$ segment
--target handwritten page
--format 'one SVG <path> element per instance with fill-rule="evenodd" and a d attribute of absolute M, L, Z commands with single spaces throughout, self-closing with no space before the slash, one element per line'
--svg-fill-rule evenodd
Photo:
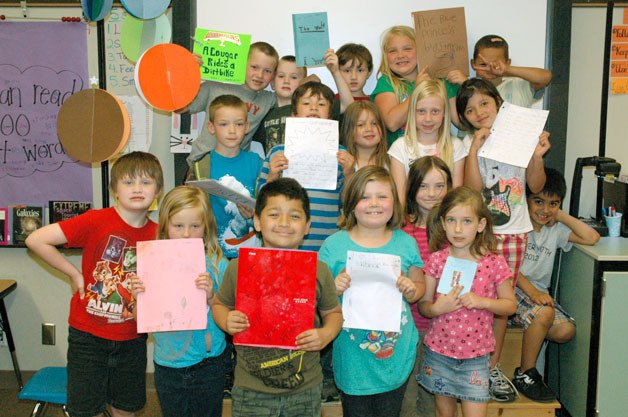
<path fill-rule="evenodd" d="M 195 34 L 193 52 L 202 57 L 201 74 L 201 78 L 211 80 L 236 84 L 244 84 L 245 80 L 248 55 L 251 42 L 251 35 L 226 32 L 197 28 Z"/>
<path fill-rule="evenodd" d="M 293 14 L 293 27 L 296 61 L 298 66 L 313 67 L 324 65 L 324 54 L 330 47 L 327 14 L 326 12 L 315 13 Z"/>
<path fill-rule="evenodd" d="M 394 255 L 348 251 L 347 256 L 346 270 L 351 278 L 350 287 L 344 292 L 342 306 L 344 321 L 343 327 L 360 329 L 399 332 L 401 324 L 402 294 L 396 286 L 396 282 L 401 273 L 401 261 L 399 256 Z M 378 309 L 377 306 L 384 306 Z"/>
<path fill-rule="evenodd" d="M 131 121 L 131 134 L 128 145 L 122 153 L 129 153 L 135 151 L 139 151 L 148 152 L 151 144 L 152 133 L 153 115 L 152 107 L 148 106 L 138 95 L 125 95 L 117 97 L 123 103 L 127 110 Z"/>
<path fill-rule="evenodd" d="M 337 177 L 338 161 L 336 155 L 338 151 L 339 139 L 338 122 L 334 120 L 311 118 L 286 118 L 285 139 L 285 155 L 289 162 L 288 167 L 283 173 L 283 177 L 290 177 L 296 179 L 305 189 L 335 190 L 337 186 Z"/>
<path fill-rule="evenodd" d="M 414 20 L 416 36 L 416 44 L 417 56 L 420 69 L 428 68 L 429 75 L 438 78 L 446 78 L 448 73 L 453 70 L 459 70 L 468 77 L 469 73 L 469 61 L 467 43 L 467 37 L 465 17 L 465 11 L 463 7 L 412 12 Z"/>
<path fill-rule="evenodd" d="M 478 264 L 472 261 L 448 256 L 447 260 L 440 278 L 437 289 L 437 292 L 443 294 L 448 294 L 455 286 L 460 285 L 464 287 L 459 294 L 460 296 L 468 293 L 471 289 L 477 268 Z"/>
<path fill-rule="evenodd" d="M 237 204 L 241 204 L 252 209 L 255 207 L 255 200 L 249 196 L 241 194 L 237 191 L 226 186 L 213 179 L 205 179 L 207 180 L 187 181 L 185 184 L 198 187 L 211 194 L 220 197 Z"/>
<path fill-rule="evenodd" d="M 137 330 L 142 333 L 147 332 L 206 329 L 207 325 L 207 303 L 205 291 L 197 288 L 195 282 L 199 274 L 206 271 L 205 252 L 203 239 L 172 239 L 137 242 L 137 273 L 145 287 L 145 291 L 137 295 Z"/>
<path fill-rule="evenodd" d="M 504 102 L 491 129 L 491 133 L 479 152 L 479 156 L 520 167 L 527 167 L 545 125 L 549 111 L 522 107 L 510 103 Z"/>

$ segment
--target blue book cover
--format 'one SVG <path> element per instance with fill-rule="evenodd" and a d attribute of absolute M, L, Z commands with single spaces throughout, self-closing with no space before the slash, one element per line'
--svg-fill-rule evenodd
<path fill-rule="evenodd" d="M 478 264 L 475 262 L 450 256 L 448 256 L 447 260 L 437 287 L 437 292 L 443 294 L 448 294 L 455 286 L 460 285 L 464 287 L 458 296 L 461 296 L 470 291 L 473 283 Z"/>
<path fill-rule="evenodd" d="M 315 13 L 292 14 L 296 62 L 298 66 L 312 67 L 324 65 L 324 54 L 330 47 L 328 21 L 326 12 L 319 12 Z"/>

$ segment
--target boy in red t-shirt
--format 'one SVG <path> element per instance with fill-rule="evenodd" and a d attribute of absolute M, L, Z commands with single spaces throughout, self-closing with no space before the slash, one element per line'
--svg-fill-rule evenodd
<path fill-rule="evenodd" d="M 122 157 L 112 166 L 110 187 L 116 200 L 115 207 L 89 211 L 79 216 L 38 229 L 27 238 L 26 245 L 48 264 L 69 277 L 73 293 L 70 306 L 68 348 L 68 410 L 72 416 L 101 416 L 110 404 L 112 416 L 134 416 L 135 412 L 143 408 L 146 401 L 145 377 L 146 363 L 146 335 L 138 335 L 133 315 L 134 301 L 131 295 L 129 278 L 135 274 L 135 247 L 137 241 L 155 240 L 158 226 L 147 217 L 148 209 L 163 189 L 163 173 L 159 162 L 155 156 L 142 152 L 133 152 Z M 59 246 L 83 248 L 82 272 L 63 256 L 57 248 Z"/>

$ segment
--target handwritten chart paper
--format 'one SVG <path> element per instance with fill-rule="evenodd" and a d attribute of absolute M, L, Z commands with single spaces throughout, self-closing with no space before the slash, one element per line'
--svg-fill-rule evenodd
<path fill-rule="evenodd" d="M 148 152 L 151 144 L 152 133 L 153 115 L 152 108 L 147 105 L 140 97 L 136 95 L 130 96 L 118 96 L 118 99 L 123 103 L 129 114 L 131 122 L 131 135 L 128 144 L 122 153 L 129 153 L 135 151 L 139 151 Z"/>
<path fill-rule="evenodd" d="M 324 58 L 325 53 L 330 47 L 327 13 L 325 12 L 314 13 L 292 14 L 293 24 L 294 41 L 296 54 L 296 61 L 298 66 L 314 67 L 324 65 Z"/>
<path fill-rule="evenodd" d="M 82 23 L 48 22 L 2 22 L 0 28 L 0 207 L 23 202 L 39 205 L 47 205 L 49 200 L 69 200 L 92 201 L 92 166 L 80 163 L 67 155 L 57 137 L 57 120 L 59 109 L 70 97 L 88 86 L 87 53 L 87 25 Z"/>
<path fill-rule="evenodd" d="M 545 125 L 549 111 L 536 109 L 524 108 L 504 101 L 499 111 L 488 138 L 478 153 L 482 157 L 521 167 L 527 167 Z"/>
<path fill-rule="evenodd" d="M 208 193 L 235 203 L 243 205 L 252 209 L 255 207 L 255 199 L 251 198 L 250 196 L 244 195 L 235 190 L 228 187 L 213 179 L 206 179 L 208 180 L 187 181 L 186 185 L 196 186 L 202 189 Z"/>
<path fill-rule="evenodd" d="M 195 40 L 193 50 L 194 53 L 202 56 L 201 78 L 206 79 L 236 84 L 245 84 L 246 67 L 251 40 L 251 35 L 233 33 L 197 28 L 195 32 Z"/>
<path fill-rule="evenodd" d="M 399 256 L 384 254 L 368 253 L 349 251 L 347 255 L 346 270 L 351 278 L 350 287 L 344 292 L 342 306 L 344 321 L 343 327 L 360 329 L 399 332 L 402 307 L 402 294 L 396 286 L 396 282 L 401 273 L 401 261 Z M 374 308 L 374 306 L 385 306 L 385 308 Z"/>
<path fill-rule="evenodd" d="M 298 181 L 303 188 L 310 189 L 335 190 L 337 186 L 337 177 L 338 161 L 336 155 L 338 151 L 339 139 L 338 122 L 334 120 L 311 118 L 286 118 L 285 139 L 285 155 L 289 162 L 288 167 L 283 173 L 283 177 L 291 177 Z"/>
<path fill-rule="evenodd" d="M 460 285 L 464 287 L 459 294 L 460 296 L 468 293 L 471 289 L 477 268 L 478 264 L 472 261 L 449 256 L 443 269 L 442 274 L 437 287 L 437 292 L 443 294 L 447 294 L 456 286 Z"/>
<path fill-rule="evenodd" d="M 137 330 L 142 333 L 149 332 L 183 330 L 198 330 L 207 328 L 207 306 L 206 291 L 196 288 L 195 281 L 199 274 L 206 271 L 204 246 L 202 239 L 169 239 L 137 242 L 137 273 L 145 287 L 145 291 L 137 295 Z"/>
<path fill-rule="evenodd" d="M 234 344 L 242 345 L 296 349 L 296 335 L 314 327 L 314 315 L 316 296 L 316 283 L 317 253 L 308 251 L 271 249 L 267 248 L 241 248 L 239 254 L 235 309 L 247 315 L 250 325 L 248 329 L 234 336 Z"/>
<path fill-rule="evenodd" d="M 461 70 L 468 78 L 469 74 L 469 61 L 464 7 L 421 11 L 412 13 L 414 20 L 416 36 L 417 56 L 420 70 L 428 67 L 429 74 L 433 77 L 444 79 L 451 70 Z"/>

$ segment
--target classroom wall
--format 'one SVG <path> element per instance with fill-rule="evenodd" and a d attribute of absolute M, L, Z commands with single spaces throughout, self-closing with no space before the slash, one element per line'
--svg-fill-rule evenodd
<path fill-rule="evenodd" d="M 424 2 L 397 0 L 388 3 L 390 7 L 383 6 L 380 0 L 348 0 L 340 2 L 321 0 L 314 4 L 284 0 L 272 1 L 272 7 L 263 8 L 258 1 L 242 0 L 235 13 L 231 3 L 198 1 L 197 23 L 199 27 L 253 34 L 253 39 L 267 41 L 274 45 L 282 55 L 294 53 L 291 20 L 291 14 L 319 11 L 328 11 L 331 45 L 336 48 L 347 42 L 358 42 L 367 46 L 374 56 L 375 70 L 365 89 L 369 93 L 375 85 L 375 73 L 380 61 L 379 40 L 381 32 L 390 26 L 400 24 L 413 25 L 410 13 L 419 10 L 465 6 L 470 54 L 476 40 L 485 34 L 494 33 L 503 35 L 510 42 L 512 59 L 514 65 L 545 66 L 546 0 L 532 0 L 525 2 L 505 2 L 501 0 L 435 0 Z M 35 370 L 45 366 L 64 366 L 67 347 L 67 318 L 69 309 L 70 287 L 67 278 L 45 266 L 25 249 L 4 247 L 0 251 L 0 277 L 18 280 L 18 288 L 6 301 L 16 343 L 18 359 L 22 370 Z M 170 117 L 166 114 L 156 112 L 153 127 L 153 143 L 150 150 L 160 158 L 165 172 L 167 190 L 174 185 L 173 159 L 169 151 Z M 43 322 L 55 323 L 57 327 L 56 346 L 41 346 L 41 326 Z M 60 16 L 78 14 L 71 8 L 30 8 L 30 17 L 49 16 L 53 9 Z M 0 370 L 13 370 L 8 348 L 0 348 Z M 94 168 L 95 201 L 98 208 L 100 199 L 100 166 Z M 310 70 L 319 75 L 323 81 L 333 87 L 333 81 L 324 67 Z M 76 265 L 80 265 L 80 253 L 76 251 L 63 251 Z M 16 16 L 15 9 L 0 7 L 0 14 Z M 96 73 L 96 69 L 90 65 L 90 75 Z M 149 357 L 152 357 L 152 345 L 149 343 Z M 153 369 L 151 360 L 148 371 Z M 241 14 L 239 10 L 248 10 Z"/>
<path fill-rule="evenodd" d="M 574 7 L 572 13 L 572 44 L 570 63 L 569 113 L 568 117 L 565 174 L 570 191 L 576 157 L 598 156 L 600 123 L 600 114 L 603 66 L 604 41 L 606 14 L 606 7 Z M 628 174 L 628 149 L 625 118 L 628 110 L 628 95 L 614 95 L 609 93 L 606 141 L 606 156 L 614 158 L 622 164 L 622 173 Z M 593 172 L 595 168 L 587 168 L 584 172 L 581 192 L 580 217 L 588 217 L 595 214 L 595 199 L 590 196 L 596 196 L 596 180 Z M 615 7 L 613 18 L 613 25 L 622 25 L 623 8 Z M 570 203 L 568 195 L 562 208 L 568 209 Z"/>

